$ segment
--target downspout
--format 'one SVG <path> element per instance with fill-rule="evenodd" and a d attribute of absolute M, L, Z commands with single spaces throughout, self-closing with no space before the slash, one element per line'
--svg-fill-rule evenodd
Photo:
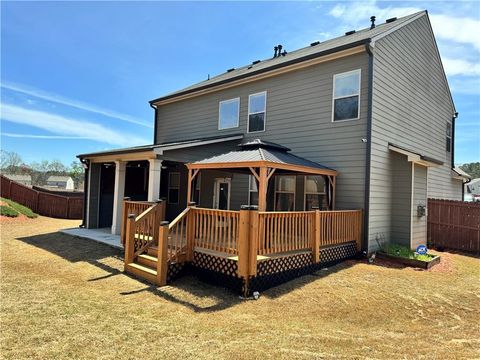
<path fill-rule="evenodd" d="M 149 103 L 150 106 L 153 110 L 154 108 L 154 129 L 153 140 L 153 144 L 155 145 L 157 141 L 157 107 L 151 103 Z"/>
<path fill-rule="evenodd" d="M 370 47 L 370 41 L 369 39 L 365 45 L 367 53 L 369 57 L 368 66 L 368 100 L 367 123 L 366 161 L 365 176 L 365 197 L 364 202 L 365 206 L 364 213 L 364 233 L 362 250 L 368 254 L 369 242 L 369 228 L 370 182 L 371 151 L 372 129 L 372 114 L 373 92 L 373 54 Z"/>
<path fill-rule="evenodd" d="M 84 228 L 86 227 L 86 223 L 87 207 L 88 201 L 87 201 L 89 194 L 89 181 L 88 183 L 90 167 L 89 160 L 84 159 L 80 158 L 81 163 L 85 166 L 84 179 L 84 188 L 83 207 L 83 211 L 82 222 L 79 226 L 80 228 Z"/>
<path fill-rule="evenodd" d="M 452 118 L 452 127 L 451 132 L 452 130 L 451 139 L 451 166 L 452 170 L 455 166 L 454 163 L 454 158 L 455 140 L 455 126 L 456 120 L 458 116 L 458 112 L 455 112 L 453 117 Z"/>

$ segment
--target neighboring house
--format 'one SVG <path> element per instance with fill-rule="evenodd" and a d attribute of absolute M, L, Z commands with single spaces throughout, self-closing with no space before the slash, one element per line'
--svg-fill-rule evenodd
<path fill-rule="evenodd" d="M 32 179 L 30 175 L 26 175 L 8 174 L 2 174 L 6 177 L 11 180 L 16 182 L 27 186 L 31 186 L 32 184 Z"/>
<path fill-rule="evenodd" d="M 73 191 L 74 189 L 74 182 L 72 178 L 68 176 L 64 176 L 52 175 L 53 176 L 49 176 L 46 183 L 46 187 L 62 189 Z"/>
<path fill-rule="evenodd" d="M 480 178 L 476 178 L 465 184 L 465 196 L 468 196 L 470 201 L 479 201 L 480 203 Z"/>
<path fill-rule="evenodd" d="M 260 204 L 260 210 L 307 211 L 317 206 L 323 209 L 365 209 L 363 250 L 370 252 L 378 248 L 378 241 L 401 243 L 413 248 L 426 243 L 427 231 L 425 211 L 428 197 L 462 200 L 462 177 L 452 176 L 456 113 L 427 12 L 424 11 L 354 32 L 323 42 L 314 42 L 308 47 L 286 53 L 275 50 L 275 56 L 227 72 L 150 102 L 155 111 L 154 143 L 150 145 L 79 155 L 88 168 L 86 172 L 86 214 L 84 223 L 87 228 L 112 227 L 112 233 L 120 233 L 123 197 L 152 201 L 162 197 L 167 199 L 167 219 L 171 220 L 186 207 L 189 175 L 185 164 L 211 158 L 231 161 L 247 159 L 249 152 L 261 158 L 269 156 L 279 163 L 295 161 L 287 155 L 287 146 L 299 164 L 312 164 L 312 168 L 337 170 L 336 192 L 328 175 L 276 172 L 268 184 L 265 202 Z M 190 197 L 202 207 L 238 210 L 241 205 L 259 203 L 258 177 L 221 168 L 197 176 Z M 248 144 L 236 152 L 241 141 Z"/>

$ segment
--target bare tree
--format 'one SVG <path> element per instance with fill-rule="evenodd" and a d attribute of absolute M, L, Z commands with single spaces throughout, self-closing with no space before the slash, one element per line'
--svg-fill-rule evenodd
<path fill-rule="evenodd" d="M 1 150 L 0 160 L 0 164 L 2 171 L 3 172 L 12 174 L 16 174 L 20 172 L 21 171 L 21 167 L 23 164 L 22 158 L 21 157 L 18 153 L 14 152 L 10 152 L 3 150 Z"/>

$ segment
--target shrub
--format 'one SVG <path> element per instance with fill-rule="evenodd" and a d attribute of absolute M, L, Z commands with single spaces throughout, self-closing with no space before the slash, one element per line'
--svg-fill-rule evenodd
<path fill-rule="evenodd" d="M 17 212 L 18 217 L 18 213 L 22 214 L 28 217 L 29 218 L 35 218 L 39 215 L 36 214 L 30 209 L 9 199 L 4 198 L 0 198 L 0 200 L 6 203 L 13 209 Z"/>
<path fill-rule="evenodd" d="M 14 217 L 18 217 L 19 213 L 17 211 L 10 207 L 5 205 L 0 205 L 0 214 L 1 216 Z"/>

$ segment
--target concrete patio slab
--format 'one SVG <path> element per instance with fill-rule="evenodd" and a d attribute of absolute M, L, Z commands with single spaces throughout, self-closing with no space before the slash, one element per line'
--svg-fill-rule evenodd
<path fill-rule="evenodd" d="M 66 229 L 61 229 L 60 232 L 64 233 L 69 235 L 76 236 L 91 240 L 111 246 L 119 249 L 123 249 L 123 246 L 121 245 L 120 236 L 111 234 L 110 228 L 95 229 L 75 228 L 68 228 Z"/>

